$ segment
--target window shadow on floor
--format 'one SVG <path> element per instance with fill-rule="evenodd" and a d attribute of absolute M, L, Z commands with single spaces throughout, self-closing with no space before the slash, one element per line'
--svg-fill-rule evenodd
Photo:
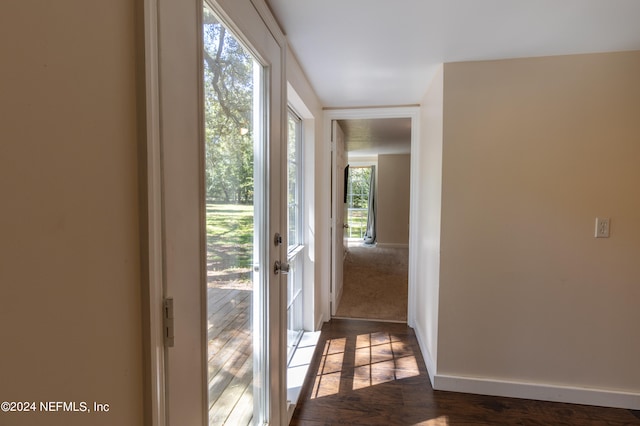
<path fill-rule="evenodd" d="M 413 330 L 405 324 L 352 320 L 334 319 L 324 325 L 290 425 L 424 425 L 435 426 L 470 425 L 640 425 L 640 420 L 629 410 L 537 401 L 509 398 L 436 391 L 431 387 L 424 361 Z"/>

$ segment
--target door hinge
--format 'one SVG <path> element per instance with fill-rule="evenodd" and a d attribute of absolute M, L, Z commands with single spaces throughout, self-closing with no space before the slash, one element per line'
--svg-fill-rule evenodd
<path fill-rule="evenodd" d="M 165 347 L 174 347 L 174 319 L 173 298 L 165 298 L 163 302 L 163 327 L 164 343 Z"/>

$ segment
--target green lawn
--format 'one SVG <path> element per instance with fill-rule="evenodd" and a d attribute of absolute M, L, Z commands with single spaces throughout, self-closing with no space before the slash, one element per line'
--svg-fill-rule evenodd
<path fill-rule="evenodd" d="M 206 213 L 207 247 L 207 263 L 209 271 L 246 274 L 245 279 L 249 279 L 253 260 L 253 205 L 243 205 L 207 204 Z"/>
<path fill-rule="evenodd" d="M 206 213 L 207 243 L 207 265 L 209 271 L 219 273 L 234 274 L 236 279 L 243 281 L 250 281 L 253 258 L 253 231 L 254 227 L 253 210 L 253 205 L 215 204 L 207 204 Z M 366 229 L 366 222 L 367 210 L 354 210 L 349 211 L 348 221 L 349 225 L 348 233 L 350 238 L 362 238 Z"/>
<path fill-rule="evenodd" d="M 348 238 L 363 238 L 364 234 L 366 230 L 367 222 L 367 209 L 348 209 L 348 224 L 349 226 L 347 234 L 348 234 Z"/>

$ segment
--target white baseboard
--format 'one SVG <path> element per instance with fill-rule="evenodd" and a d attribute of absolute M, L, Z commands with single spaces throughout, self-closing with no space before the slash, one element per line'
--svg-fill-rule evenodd
<path fill-rule="evenodd" d="M 289 401 L 288 400 L 287 411 L 287 415 L 288 419 L 287 424 L 290 424 L 295 410 L 296 404 Z"/>
<path fill-rule="evenodd" d="M 312 331 L 317 331 L 321 330 L 323 325 L 325 321 L 324 320 L 324 314 L 321 314 L 317 323 L 316 322 L 315 330 Z"/>
<path fill-rule="evenodd" d="M 605 389 L 584 388 L 520 382 L 514 382 L 497 380 L 444 375 L 436 374 L 432 381 L 433 389 L 467 393 L 548 401 L 630 409 L 636 410 L 640 409 L 640 393 L 624 392 Z"/>
<path fill-rule="evenodd" d="M 418 323 L 415 323 L 414 327 L 414 333 L 418 342 L 427 370 L 430 381 L 433 388 L 435 388 L 434 384 L 436 367 L 434 360 L 432 358 L 431 354 L 428 350 L 422 339 L 422 337 L 424 334 Z"/>

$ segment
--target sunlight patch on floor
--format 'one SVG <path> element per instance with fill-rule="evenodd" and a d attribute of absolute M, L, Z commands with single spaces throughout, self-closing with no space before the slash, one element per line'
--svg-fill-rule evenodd
<path fill-rule="evenodd" d="M 449 420 L 448 416 L 441 416 L 436 418 L 427 420 L 427 421 L 416 423 L 412 426 L 449 426 Z"/>
<path fill-rule="evenodd" d="M 342 391 L 351 391 L 420 375 L 417 361 L 414 353 L 407 345 L 390 333 L 370 333 L 357 336 L 355 340 L 348 343 L 346 338 L 333 339 L 326 342 L 314 384 L 311 399 L 338 394 Z"/>
<path fill-rule="evenodd" d="M 340 381 L 342 374 L 342 365 L 346 343 L 346 338 L 330 339 L 325 344 L 319 369 L 314 384 L 311 399 L 337 394 L 340 388 Z"/>

